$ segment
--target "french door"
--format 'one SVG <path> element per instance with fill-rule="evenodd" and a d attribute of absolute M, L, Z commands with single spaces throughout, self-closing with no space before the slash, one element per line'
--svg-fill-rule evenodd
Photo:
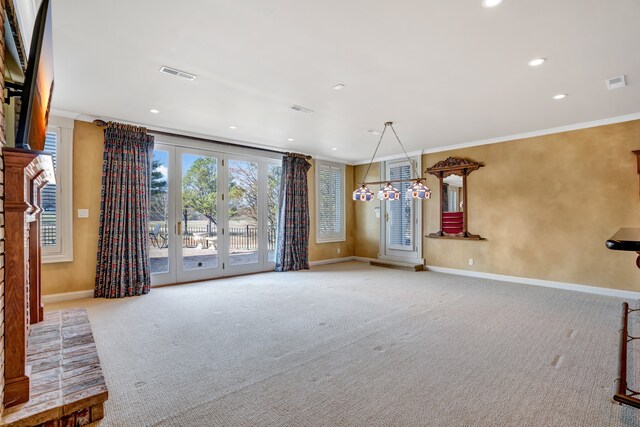
<path fill-rule="evenodd" d="M 280 179 L 280 161 L 257 157 L 236 155 L 201 149 L 172 146 L 155 143 L 152 171 L 150 214 L 149 247 L 153 285 L 188 282 L 274 269 L 275 237 Z"/>
<path fill-rule="evenodd" d="M 381 173 L 385 180 L 391 181 L 400 192 L 401 196 L 399 200 L 381 202 L 381 227 L 380 258 L 397 261 L 420 262 L 422 257 L 421 220 L 421 201 L 406 197 L 406 193 L 411 184 L 411 181 L 395 182 L 399 180 L 408 180 L 414 177 L 412 167 L 408 159 L 383 162 Z M 415 170 L 420 171 L 420 158 L 411 159 L 414 164 Z"/>

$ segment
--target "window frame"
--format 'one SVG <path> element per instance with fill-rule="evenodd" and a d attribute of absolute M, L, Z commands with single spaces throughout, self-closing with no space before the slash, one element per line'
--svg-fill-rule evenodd
<path fill-rule="evenodd" d="M 346 240 L 346 200 L 345 191 L 346 169 L 345 164 L 316 159 L 314 167 L 315 171 L 315 212 L 316 216 L 315 220 L 316 226 L 316 243 L 321 243 L 342 242 Z M 320 200 L 321 196 L 320 173 L 322 168 L 328 168 L 340 171 L 340 177 L 341 193 L 342 197 L 340 201 L 340 233 L 321 233 L 321 205 Z"/>
<path fill-rule="evenodd" d="M 56 245 L 48 246 L 41 246 L 41 257 L 42 263 L 73 262 L 73 137 L 74 121 L 68 118 L 50 117 L 48 122 L 47 133 L 57 133 L 56 160 L 56 169 L 55 173 L 56 181 Z"/>

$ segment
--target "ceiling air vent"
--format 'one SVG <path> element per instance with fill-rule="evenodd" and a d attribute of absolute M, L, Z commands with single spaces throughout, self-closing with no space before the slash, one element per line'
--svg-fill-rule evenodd
<path fill-rule="evenodd" d="M 301 106 L 295 105 L 291 106 L 290 108 L 293 110 L 305 113 L 313 113 L 313 110 Z"/>
<path fill-rule="evenodd" d="M 626 87 L 626 82 L 625 77 L 624 75 L 609 79 L 606 80 L 607 86 L 609 90 Z"/>
<path fill-rule="evenodd" d="M 183 78 L 188 80 L 191 81 L 195 80 L 196 76 L 196 75 L 165 66 L 162 66 L 159 71 L 167 74 Z"/>

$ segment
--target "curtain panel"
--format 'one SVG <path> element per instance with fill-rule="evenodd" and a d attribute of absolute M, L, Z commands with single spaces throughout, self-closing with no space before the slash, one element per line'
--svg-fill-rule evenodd
<path fill-rule="evenodd" d="M 147 134 L 146 128 L 109 122 L 105 131 L 105 143 L 103 161 L 102 192 L 97 264 L 94 297 L 117 298 L 147 294 L 150 289 L 150 270 L 147 240 L 148 236 L 148 217 L 151 164 L 154 137 Z"/>
<path fill-rule="evenodd" d="M 279 272 L 309 269 L 308 251 L 309 235 L 309 211 L 307 177 L 307 172 L 311 166 L 305 156 L 297 154 L 289 154 L 283 158 L 282 167 L 282 175 L 280 195 L 280 206 L 276 246 L 276 265 L 275 270 Z"/>

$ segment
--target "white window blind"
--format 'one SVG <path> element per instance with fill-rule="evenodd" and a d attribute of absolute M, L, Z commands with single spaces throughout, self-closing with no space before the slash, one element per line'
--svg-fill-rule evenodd
<path fill-rule="evenodd" d="M 337 164 L 318 160 L 316 164 L 316 222 L 317 226 L 316 241 L 319 243 L 345 240 L 345 222 L 344 189 L 345 169 L 344 165 Z"/>
<path fill-rule="evenodd" d="M 41 215 L 41 241 L 43 247 L 57 247 L 58 235 L 57 218 L 60 216 L 57 208 L 57 185 L 47 184 L 42 190 L 42 196 L 41 203 L 43 211 Z M 57 174 L 57 156 L 58 134 L 55 132 L 47 132 L 46 137 L 44 150 L 52 155 L 53 164 Z"/>
<path fill-rule="evenodd" d="M 44 151 L 51 154 L 55 171 L 56 183 L 46 185 L 42 190 L 41 236 L 42 254 L 42 263 L 71 261 L 73 259 L 72 214 L 73 148 L 73 130 L 74 124 L 73 120 L 55 117 L 50 117 L 45 142 Z"/>
<path fill-rule="evenodd" d="M 390 201 L 387 202 L 387 207 L 389 214 L 389 246 L 393 249 L 408 249 L 412 248 L 412 238 L 413 234 L 412 225 L 412 204 L 413 200 L 405 197 L 407 191 L 412 182 L 398 182 L 396 186 L 400 192 L 401 196 L 400 200 Z M 403 165 L 393 166 L 389 168 L 389 177 L 392 181 L 397 180 L 407 180 L 411 178 L 411 167 L 408 163 Z"/>

